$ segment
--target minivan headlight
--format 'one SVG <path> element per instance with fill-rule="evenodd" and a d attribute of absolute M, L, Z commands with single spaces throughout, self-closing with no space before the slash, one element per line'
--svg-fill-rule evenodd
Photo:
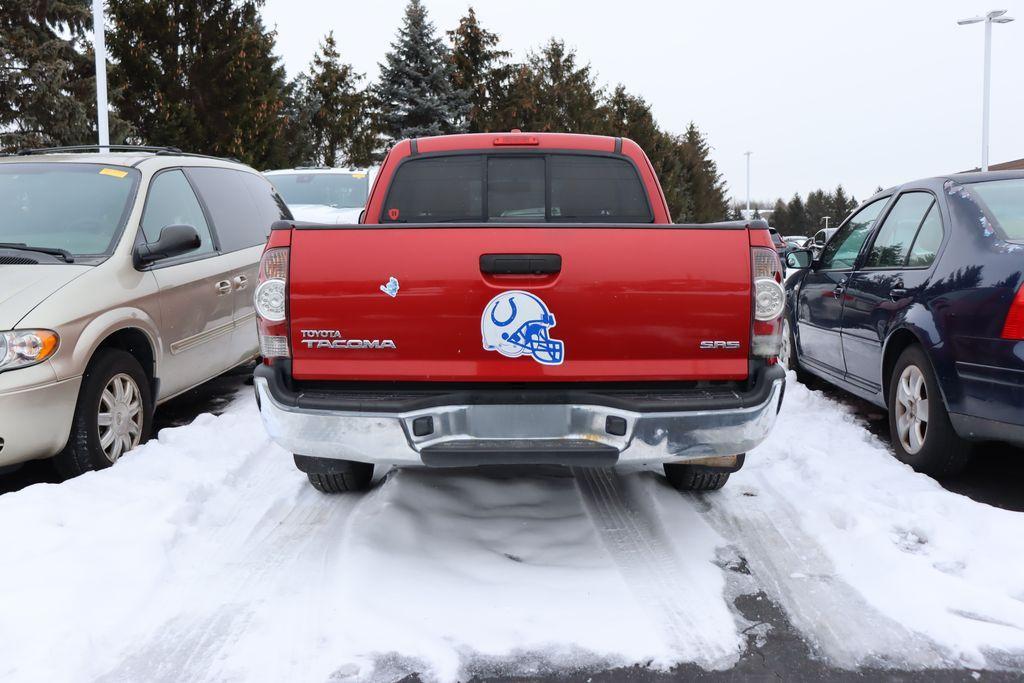
<path fill-rule="evenodd" d="M 53 355 L 59 346 L 59 337 L 55 332 L 48 330 L 15 330 L 0 332 L 0 371 L 10 370 L 40 363 Z"/>

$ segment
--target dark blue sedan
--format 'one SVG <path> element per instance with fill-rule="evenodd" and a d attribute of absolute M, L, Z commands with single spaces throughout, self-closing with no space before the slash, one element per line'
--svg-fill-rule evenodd
<path fill-rule="evenodd" d="M 975 441 L 995 440 L 1024 445 L 1024 171 L 956 174 L 914 182 L 876 194 L 848 217 L 812 263 L 806 250 L 789 255 L 789 267 L 807 267 L 788 278 L 783 362 L 803 376 L 813 375 L 887 409 L 896 456 L 916 469 L 937 476 L 953 474 L 966 464 Z"/>

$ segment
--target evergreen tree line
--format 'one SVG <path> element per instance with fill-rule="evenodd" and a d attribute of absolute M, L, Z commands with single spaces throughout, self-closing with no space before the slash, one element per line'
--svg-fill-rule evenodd
<path fill-rule="evenodd" d="M 395 39 L 380 66 L 380 77 L 371 84 L 346 61 L 332 32 L 326 35 L 306 71 L 289 80 L 274 51 L 276 35 L 265 27 L 259 14 L 264 0 L 106 0 L 112 142 L 174 146 L 186 150 L 233 157 L 261 169 L 309 164 L 365 166 L 377 162 L 396 139 L 447 133 L 522 130 L 593 133 L 632 138 L 650 155 L 676 221 L 716 221 L 728 216 L 727 191 L 705 136 L 692 121 L 681 135 L 664 130 L 655 120 L 649 104 L 620 85 L 610 89 L 598 83 L 590 65 L 560 39 L 552 39 L 519 62 L 501 47 L 499 35 L 484 27 L 471 7 L 453 30 L 439 33 L 420 0 L 410 0 Z M 0 0 L 0 149 L 91 143 L 96 139 L 90 0 Z"/>
<path fill-rule="evenodd" d="M 769 222 L 783 235 L 805 235 L 810 236 L 825 226 L 824 217 L 829 216 L 829 227 L 837 227 L 844 218 L 858 206 L 858 201 L 852 196 L 848 196 L 841 184 L 832 193 L 821 189 L 810 192 L 805 200 L 796 192 L 788 202 L 780 198 L 773 204 Z"/>

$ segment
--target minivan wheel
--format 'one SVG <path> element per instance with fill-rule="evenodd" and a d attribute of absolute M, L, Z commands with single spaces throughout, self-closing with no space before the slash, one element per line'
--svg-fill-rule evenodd
<path fill-rule="evenodd" d="M 65 477 L 75 477 L 85 472 L 109 467 L 124 455 L 147 439 L 152 425 L 153 402 L 149 382 L 138 360 L 127 352 L 117 349 L 102 349 L 97 352 L 84 373 L 68 442 L 63 451 L 53 459 L 59 473 Z"/>
<path fill-rule="evenodd" d="M 934 477 L 943 477 L 959 473 L 969 463 L 972 445 L 958 436 L 953 428 L 929 360 L 921 347 L 911 346 L 904 350 L 896 362 L 890 377 L 888 411 L 891 439 L 896 457 L 916 470 Z"/>

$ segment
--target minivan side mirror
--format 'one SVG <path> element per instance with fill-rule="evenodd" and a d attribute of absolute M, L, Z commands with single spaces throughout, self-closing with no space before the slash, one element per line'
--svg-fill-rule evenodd
<path fill-rule="evenodd" d="M 199 248 L 201 244 L 201 239 L 196 228 L 190 225 L 169 225 L 162 229 L 156 242 L 137 245 L 133 254 L 136 267 L 146 266 L 156 261 L 177 256 Z"/>
<path fill-rule="evenodd" d="M 811 251 L 807 249 L 797 249 L 790 252 L 786 257 L 786 264 L 789 268 L 802 269 L 809 267 L 813 259 L 812 256 Z"/>

